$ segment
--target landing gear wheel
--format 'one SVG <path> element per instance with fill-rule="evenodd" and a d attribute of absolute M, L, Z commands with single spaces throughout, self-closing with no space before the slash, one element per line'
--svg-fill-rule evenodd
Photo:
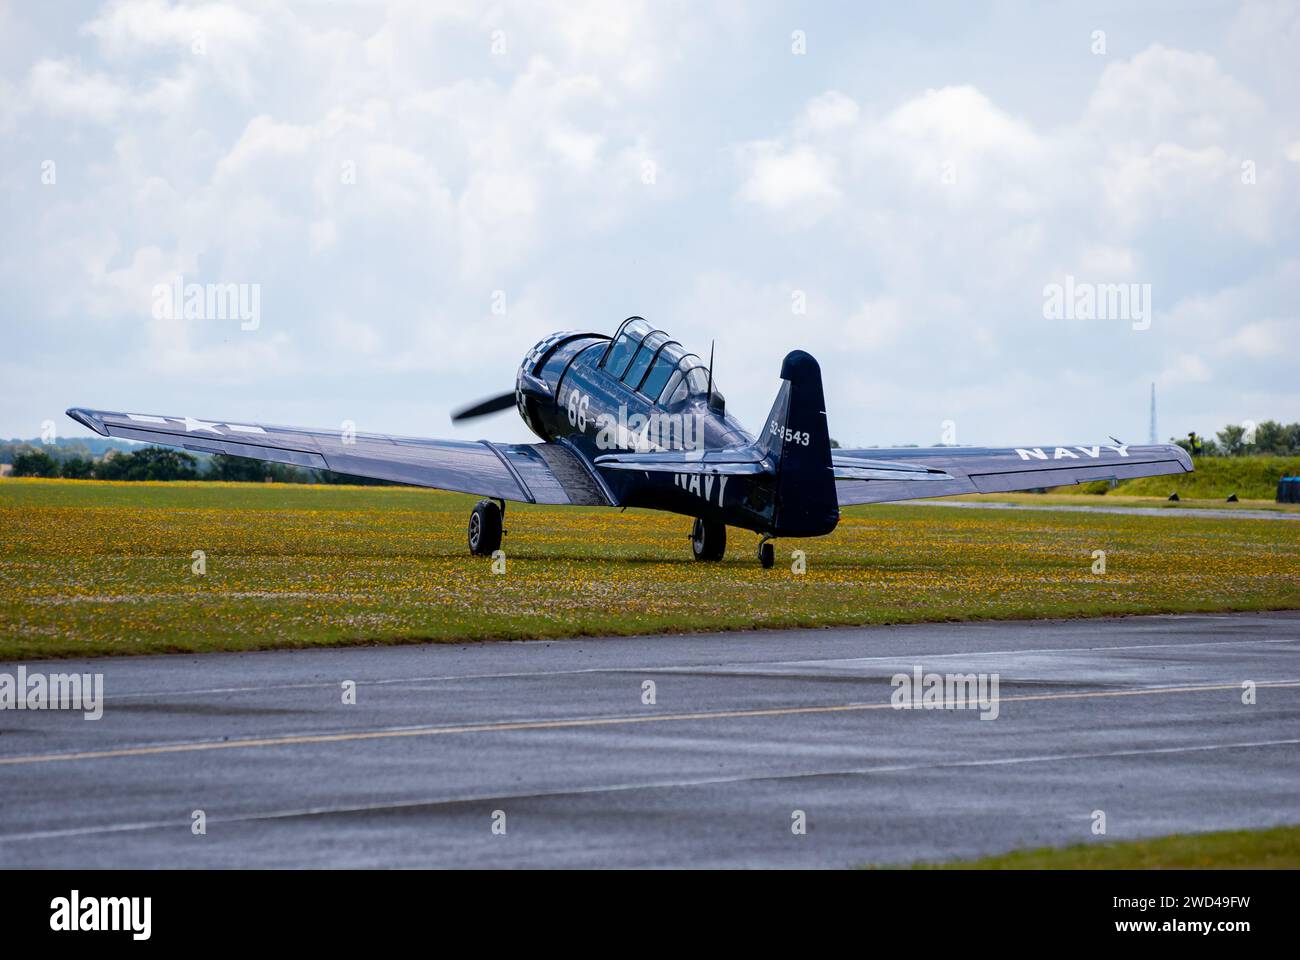
<path fill-rule="evenodd" d="M 774 547 L 770 541 L 765 539 L 759 542 L 757 552 L 760 565 L 764 569 L 769 569 L 773 567 L 775 562 Z"/>
<path fill-rule="evenodd" d="M 695 560 L 715 562 L 722 559 L 726 548 L 726 527 L 723 523 L 696 518 L 691 537 L 692 550 Z"/>
<path fill-rule="evenodd" d="M 484 499 L 478 502 L 471 513 L 468 526 L 468 543 L 471 554 L 478 556 L 490 556 L 501 547 L 503 525 L 502 510 L 494 500 Z"/>

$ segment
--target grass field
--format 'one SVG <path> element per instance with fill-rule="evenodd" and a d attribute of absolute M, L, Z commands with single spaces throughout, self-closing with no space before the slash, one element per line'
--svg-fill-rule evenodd
<path fill-rule="evenodd" d="M 1025 493 L 1003 493 L 966 495 L 943 499 L 958 501 L 1013 503 L 1031 506 L 1061 505 L 1099 507 L 1135 506 L 1169 510 L 1210 509 L 1228 511 L 1254 511 L 1263 510 L 1271 512 L 1300 513 L 1300 504 L 1278 503 L 1272 500 L 1256 500 L 1242 499 L 1231 504 L 1218 499 L 1200 499 L 1184 498 L 1177 501 L 1169 501 L 1163 497 L 1146 497 L 1110 494 L 1103 499 L 1095 495 L 1063 492 L 1078 488 L 1066 487 L 1045 494 Z"/>
<path fill-rule="evenodd" d="M 474 498 L 428 490 L 199 483 L 160 484 L 10 479 L 1 482 L 0 659 L 293 647 L 340 644 L 669 632 L 716 629 L 1300 607 L 1300 523 L 1285 521 L 1144 517 L 1071 513 L 952 510 L 903 505 L 850 508 L 835 535 L 815 540 L 777 542 L 777 567 L 764 572 L 754 559 L 755 536 L 734 529 L 725 562 L 713 566 L 690 560 L 687 518 L 655 513 L 509 506 L 505 575 L 466 553 L 464 527 Z M 807 573 L 791 572 L 791 550 L 807 553 Z M 190 572 L 195 549 L 206 553 L 206 576 Z M 1093 550 L 1106 550 L 1106 574 L 1092 573 Z"/>
<path fill-rule="evenodd" d="M 1122 496 L 1167 497 L 1174 491 L 1182 498 L 1199 498 L 1221 501 L 1234 492 L 1240 499 L 1275 501 L 1278 481 L 1282 476 L 1300 476 L 1300 457 L 1244 456 L 1240 457 L 1197 457 L 1194 462 L 1195 470 L 1188 474 L 1156 476 L 1123 481 L 1112 488 L 1104 481 L 1056 489 L 1058 493 L 1104 494 L 1108 497 Z"/>
<path fill-rule="evenodd" d="M 1020 851 L 979 859 L 939 865 L 921 865 L 924 869 L 1300 869 L 1300 827 L 1288 826 L 1264 830 L 1223 832 L 1170 836 L 1134 842 L 1082 844 L 1062 849 L 1048 848 Z"/>

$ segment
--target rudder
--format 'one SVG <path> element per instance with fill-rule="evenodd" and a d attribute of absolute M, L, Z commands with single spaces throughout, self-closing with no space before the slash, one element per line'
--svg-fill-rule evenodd
<path fill-rule="evenodd" d="M 767 420 L 760 444 L 776 464 L 776 499 L 773 534 L 783 536 L 818 536 L 831 532 L 838 522 L 838 507 L 820 367 L 810 354 L 797 349 L 786 356 L 781 369 L 782 385 Z"/>

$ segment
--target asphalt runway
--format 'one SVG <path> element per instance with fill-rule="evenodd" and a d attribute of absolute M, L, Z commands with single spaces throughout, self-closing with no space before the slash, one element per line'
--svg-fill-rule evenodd
<path fill-rule="evenodd" d="M 1300 822 L 1300 612 L 962 624 L 138 658 L 26 665 L 29 670 L 103 672 L 106 705 L 100 721 L 65 712 L 0 711 L 0 867 L 824 867 L 950 860 L 1018 848 Z M 999 711 L 893 709 L 891 676 L 922 671 L 997 675 Z M 1242 704 L 1242 682 L 1256 683 L 1256 703 Z M 356 705 L 342 703 L 345 681 L 356 682 Z M 205 812 L 206 834 L 191 830 L 195 810 Z M 1094 835 L 1095 810 L 1105 813 L 1106 836 Z M 654 704 L 642 703 L 646 681 L 654 683 Z M 807 833 L 793 832 L 801 810 Z"/>

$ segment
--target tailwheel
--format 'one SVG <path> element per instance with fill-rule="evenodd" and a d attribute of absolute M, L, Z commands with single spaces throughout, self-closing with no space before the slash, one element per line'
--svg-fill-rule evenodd
<path fill-rule="evenodd" d="M 721 560 L 726 550 L 726 527 L 724 523 L 697 518 L 694 523 L 691 539 L 694 560 L 712 562 Z"/>
<path fill-rule="evenodd" d="M 763 569 L 771 569 L 774 565 L 775 559 L 774 548 L 771 542 L 767 538 L 763 538 L 758 545 L 757 553 L 759 562 Z"/>
<path fill-rule="evenodd" d="M 496 501 L 484 498 L 476 504 L 470 516 L 468 526 L 468 543 L 471 554 L 478 556 L 490 556 L 496 551 L 500 549 L 503 530 L 503 511 Z"/>

